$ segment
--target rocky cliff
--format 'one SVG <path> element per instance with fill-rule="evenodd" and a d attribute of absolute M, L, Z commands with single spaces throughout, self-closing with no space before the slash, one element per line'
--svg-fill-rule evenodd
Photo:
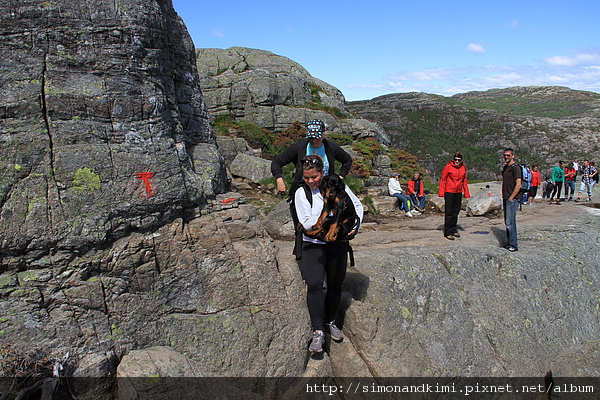
<path fill-rule="evenodd" d="M 559 87 L 516 87 L 505 89 L 496 89 L 485 92 L 473 92 L 446 97 L 421 93 L 390 94 L 373 99 L 349 103 L 347 108 L 357 115 L 377 123 L 387 131 L 392 145 L 416 155 L 431 177 L 438 177 L 450 154 L 460 150 L 466 157 L 466 162 L 472 178 L 493 179 L 498 178 L 502 163 L 500 152 L 506 147 L 512 147 L 516 150 L 519 161 L 528 165 L 537 164 L 543 169 L 552 167 L 560 160 L 570 161 L 585 158 L 596 159 L 600 143 L 600 94 Z"/>
<path fill-rule="evenodd" d="M 134 231 L 152 229 L 181 217 L 186 212 L 197 214 L 208 205 L 208 199 L 225 189 L 224 171 L 198 83 L 193 46 L 185 27 L 167 1 L 133 1 L 118 5 L 113 2 L 102 1 L 89 8 L 70 1 L 47 3 L 21 1 L 2 3 L 0 27 L 4 39 L 0 50 L 2 67 L 0 140 L 3 147 L 0 195 L 3 264 L 5 269 L 24 268 L 51 263 L 50 259 L 69 258 Z"/>
<path fill-rule="evenodd" d="M 210 112 L 213 116 L 225 113 L 245 120 L 272 131 L 281 132 L 297 121 L 305 123 L 314 118 L 318 118 L 325 122 L 329 131 L 351 136 L 355 139 L 369 137 L 374 137 L 383 144 L 389 144 L 389 139 L 386 133 L 380 126 L 364 119 L 351 117 L 342 94 L 336 87 L 314 77 L 299 64 L 287 58 L 262 50 L 237 47 L 228 49 L 197 49 L 197 63 L 200 76 L 200 85 Z"/>
<path fill-rule="evenodd" d="M 52 366 L 44 360 L 64 360 L 65 375 L 114 377 L 122 357 L 133 350 L 165 344 L 189 356 L 199 363 L 193 375 L 267 376 L 300 374 L 306 358 L 298 357 L 308 333 L 307 317 L 299 303 L 301 290 L 287 292 L 294 280 L 283 281 L 278 273 L 274 246 L 257 220 L 256 212 L 239 194 L 227 193 L 227 178 L 200 88 L 194 46 L 181 20 L 168 0 L 101 1 L 89 4 L 67 0 L 46 2 L 27 0 L 0 3 L 0 177 L 0 340 L 3 344 L 1 376 L 52 374 Z M 88 398 L 101 398 L 111 393 L 87 393 Z M 78 391 L 107 389 L 83 385 Z"/>

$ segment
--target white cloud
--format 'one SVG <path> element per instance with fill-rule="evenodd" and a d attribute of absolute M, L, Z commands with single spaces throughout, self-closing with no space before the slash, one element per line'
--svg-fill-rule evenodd
<path fill-rule="evenodd" d="M 519 21 L 518 20 L 515 20 L 511 21 L 509 25 L 510 29 L 516 30 L 517 28 L 518 30 L 519 25 Z"/>
<path fill-rule="evenodd" d="M 564 86 L 579 90 L 600 91 L 600 64 L 599 65 L 567 67 L 561 65 L 523 66 L 512 66 L 508 65 L 458 68 L 434 68 L 410 71 L 403 71 L 383 77 L 383 83 L 369 85 L 352 85 L 345 88 L 344 93 L 349 100 L 372 98 L 378 96 L 391 93 L 422 92 L 449 96 L 458 93 L 463 93 L 471 91 L 483 91 L 494 88 L 501 88 L 517 86 Z"/>
<path fill-rule="evenodd" d="M 596 50 L 584 53 L 580 53 L 573 56 L 566 56 L 562 55 L 550 57 L 543 60 L 548 64 L 552 66 L 565 67 L 586 66 L 595 65 L 600 65 L 600 50 Z"/>
<path fill-rule="evenodd" d="M 472 43 L 465 47 L 466 51 L 472 52 L 478 54 L 487 52 L 486 51 L 486 50 L 483 46 L 479 44 L 474 44 Z"/>
<path fill-rule="evenodd" d="M 219 28 L 215 29 L 212 31 L 213 35 L 218 37 L 221 38 L 226 37 L 225 31 L 223 29 Z"/>

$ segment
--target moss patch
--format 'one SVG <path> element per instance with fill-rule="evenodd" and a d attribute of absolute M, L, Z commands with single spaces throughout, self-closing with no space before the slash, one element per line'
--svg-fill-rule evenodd
<path fill-rule="evenodd" d="M 71 188 L 77 195 L 81 195 L 84 191 L 88 190 L 90 191 L 97 190 L 101 188 L 101 184 L 100 177 L 89 168 L 85 167 L 79 169 L 75 174 L 72 187 Z"/>

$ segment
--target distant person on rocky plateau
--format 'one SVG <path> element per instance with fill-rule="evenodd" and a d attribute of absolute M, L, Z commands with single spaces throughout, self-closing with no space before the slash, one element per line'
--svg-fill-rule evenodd
<path fill-rule="evenodd" d="M 417 215 L 421 213 L 412 207 L 411 203 L 411 199 L 403 190 L 398 179 L 398 172 L 392 172 L 391 176 L 388 180 L 388 189 L 389 195 L 398 199 L 398 206 L 400 209 L 404 208 L 405 216 L 412 217 Z"/>
<path fill-rule="evenodd" d="M 342 331 L 337 327 L 335 319 L 341 298 L 342 286 L 346 274 L 348 255 L 348 240 L 341 240 L 326 243 L 303 234 L 301 272 L 307 287 L 307 304 L 313 330 L 313 339 L 308 350 L 314 353 L 323 352 L 324 331 L 328 330 L 333 340 L 339 341 L 343 339 Z M 325 175 L 323 162 L 319 156 L 312 155 L 307 157 L 300 163 L 304 181 L 310 190 L 309 194 L 302 186 L 297 189 L 294 202 L 299 222 L 305 229 L 310 230 L 317 222 L 322 212 L 324 203 L 323 196 L 319 188 Z M 354 205 L 359 221 L 355 228 L 347 235 L 351 237 L 359 230 L 363 216 L 363 205 L 346 185 L 345 191 Z M 306 197 L 310 195 L 312 202 Z M 326 290 L 323 289 L 326 280 Z"/>
<path fill-rule="evenodd" d="M 536 196 L 537 196 L 538 189 L 542 184 L 541 180 L 541 176 L 538 165 L 533 164 L 531 170 L 531 174 L 532 176 L 531 183 L 529 191 L 528 202 L 529 205 L 532 205 Z"/>
<path fill-rule="evenodd" d="M 458 231 L 458 216 L 461 209 L 463 194 L 465 198 L 470 198 L 467 175 L 467 169 L 463 162 L 463 155 L 457 151 L 454 156 L 444 168 L 442 174 L 439 185 L 438 196 L 444 198 L 445 206 L 444 237 L 450 240 L 461 237 Z"/>
<path fill-rule="evenodd" d="M 503 153 L 503 157 L 505 164 L 502 173 L 502 192 L 504 220 L 506 228 L 507 243 L 505 246 L 506 249 L 512 252 L 518 251 L 516 216 L 519 208 L 521 192 L 522 171 L 520 166 L 514 160 L 515 156 L 513 148 L 506 148 Z"/>
<path fill-rule="evenodd" d="M 352 157 L 336 143 L 324 138 L 326 127 L 322 121 L 317 119 L 313 119 L 306 124 L 307 131 L 306 138 L 299 140 L 284 150 L 272 160 L 271 167 L 272 175 L 276 178 L 277 190 L 280 195 L 286 195 L 286 186 L 283 177 L 283 167 L 288 164 L 293 163 L 295 167 L 295 170 L 289 193 L 288 201 L 290 204 L 290 210 L 294 226 L 297 226 L 298 221 L 293 202 L 295 193 L 299 183 L 302 179 L 303 173 L 301 162 L 307 155 L 318 155 L 322 158 L 324 166 L 324 174 L 334 173 L 335 160 L 340 161 L 341 165 L 338 175 L 343 178 L 349 173 L 352 165 Z M 293 252 L 299 260 L 301 257 L 298 247 L 301 241 L 301 235 L 297 234 L 296 245 Z"/>
<path fill-rule="evenodd" d="M 580 188 L 577 197 L 576 201 L 580 201 L 581 195 L 586 190 L 589 198 L 585 201 L 591 202 L 593 192 L 593 188 L 596 182 L 595 178 L 597 178 L 598 174 L 598 170 L 590 161 L 586 159 L 583 164 L 581 171 L 582 179 Z"/>
<path fill-rule="evenodd" d="M 573 163 L 569 163 L 565 168 L 564 172 L 565 196 L 565 201 L 572 201 L 575 194 L 575 181 L 577 172 L 574 167 Z"/>
<path fill-rule="evenodd" d="M 549 199 L 551 194 L 554 189 L 554 184 L 553 184 L 550 176 L 547 176 L 544 181 L 542 189 L 543 189 L 543 198 Z"/>
<path fill-rule="evenodd" d="M 408 181 L 407 186 L 407 193 L 410 197 L 412 201 L 414 207 L 417 211 L 421 211 L 425 208 L 426 198 L 424 190 L 424 186 L 423 181 L 419 172 L 414 172 L 413 177 Z"/>
<path fill-rule="evenodd" d="M 554 197 L 556 194 L 556 204 L 560 204 L 560 198 L 563 185 L 565 178 L 564 165 L 564 161 L 559 161 L 558 165 L 554 167 L 551 178 L 554 185 L 554 188 L 549 200 L 549 205 L 554 201 Z"/>
<path fill-rule="evenodd" d="M 573 162 L 573 168 L 575 169 L 576 173 L 576 177 L 580 174 L 581 166 L 577 158 Z"/>

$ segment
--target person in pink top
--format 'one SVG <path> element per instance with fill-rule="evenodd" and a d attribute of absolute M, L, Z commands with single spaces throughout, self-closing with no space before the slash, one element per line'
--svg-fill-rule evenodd
<path fill-rule="evenodd" d="M 447 165 L 443 169 L 438 192 L 439 197 L 444 197 L 445 201 L 445 212 L 444 235 L 447 239 L 452 240 L 460 237 L 458 230 L 458 215 L 461 208 L 463 193 L 465 198 L 470 198 L 470 194 L 468 186 L 467 174 L 467 170 L 463 162 L 463 155 L 457 152 Z"/>
<path fill-rule="evenodd" d="M 533 203 L 533 201 L 537 194 L 538 189 L 541 185 L 541 176 L 538 165 L 532 165 L 531 172 L 532 177 L 531 180 L 528 198 L 528 205 L 534 204 Z"/>

